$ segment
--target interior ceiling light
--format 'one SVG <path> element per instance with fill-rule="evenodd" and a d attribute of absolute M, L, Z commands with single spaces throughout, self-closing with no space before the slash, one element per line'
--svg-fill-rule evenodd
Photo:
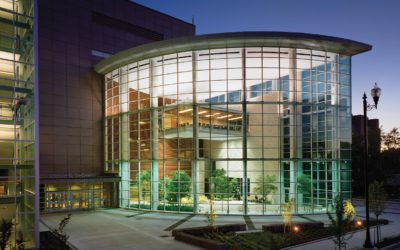
<path fill-rule="evenodd" d="M 211 115 L 207 115 L 204 117 L 210 117 L 221 114 L 219 113 L 215 113 Z"/>
<path fill-rule="evenodd" d="M 221 119 L 233 116 L 234 115 L 224 115 L 226 116 L 221 116 L 216 119 Z"/>
<path fill-rule="evenodd" d="M 191 107 L 190 109 L 183 110 L 179 111 L 180 114 L 192 111 Z"/>
<path fill-rule="evenodd" d="M 236 117 L 228 119 L 230 121 L 235 120 L 242 119 L 241 115 L 240 117 Z"/>

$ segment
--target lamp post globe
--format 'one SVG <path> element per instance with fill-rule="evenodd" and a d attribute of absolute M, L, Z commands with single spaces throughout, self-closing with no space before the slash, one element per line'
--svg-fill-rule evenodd
<path fill-rule="evenodd" d="M 374 86 L 371 90 L 371 95 L 374 101 L 375 105 L 376 109 L 377 107 L 377 106 L 381 93 L 381 88 L 379 88 L 377 84 L 376 82 Z"/>

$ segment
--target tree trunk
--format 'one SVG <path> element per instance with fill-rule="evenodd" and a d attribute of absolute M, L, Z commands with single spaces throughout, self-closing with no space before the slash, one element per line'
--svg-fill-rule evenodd
<path fill-rule="evenodd" d="M 377 239 L 377 243 L 381 242 L 380 241 L 379 236 L 379 225 L 380 227 L 378 219 L 378 215 L 376 215 L 376 228 L 377 234 L 376 232 Z"/>

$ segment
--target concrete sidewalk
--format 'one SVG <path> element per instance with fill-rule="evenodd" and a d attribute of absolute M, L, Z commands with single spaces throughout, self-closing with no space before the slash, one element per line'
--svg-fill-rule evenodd
<path fill-rule="evenodd" d="M 381 239 L 388 237 L 400 235 L 400 202 L 387 202 L 386 208 L 384 212 L 379 218 L 384 218 L 389 220 L 389 225 L 381 225 Z M 336 249 L 332 239 L 325 239 L 305 244 L 300 246 L 287 248 L 288 249 L 304 250 L 309 249 Z M 366 230 L 361 230 L 354 233 L 351 239 L 347 240 L 347 249 L 349 250 L 362 249 L 366 236 Z M 354 202 L 355 204 L 358 217 L 365 219 L 365 207 L 361 205 L 361 202 Z M 376 227 L 371 227 L 370 230 L 371 240 L 374 244 L 376 237 Z M 374 218 L 374 216 L 371 212 L 370 218 Z M 390 248 L 393 249 L 400 249 L 400 247 Z"/>
<path fill-rule="evenodd" d="M 124 209 L 108 209 L 106 210 L 101 210 L 82 212 L 74 212 L 70 224 L 68 224 L 65 230 L 70 236 L 69 242 L 79 249 L 172 249 L 199 249 L 197 247 L 174 240 L 171 235 L 172 230 L 178 228 L 201 226 L 206 226 L 205 215 L 177 214 L 139 211 Z M 262 225 L 274 223 L 282 223 L 282 216 L 221 216 L 217 217 L 217 224 L 246 223 L 249 230 L 261 230 Z M 381 218 L 385 218 L 390 221 L 389 225 L 381 226 L 382 234 L 382 238 L 400 234 L 400 203 L 390 203 Z M 43 231 L 48 230 L 48 227 L 55 228 L 66 213 L 59 213 L 55 214 L 46 214 L 41 217 L 42 222 L 41 229 Z M 289 249 L 334 249 L 334 244 L 332 239 L 325 239 Z M 347 249 L 358 249 L 362 247 L 365 237 L 365 230 L 356 232 L 349 241 Z M 325 214 L 320 215 L 302 215 L 293 217 L 293 222 L 316 221 L 321 221 L 329 224 L 329 220 Z M 356 206 L 357 214 L 361 215 L 365 214 L 364 206 Z M 374 228 L 372 228 L 371 233 L 372 241 L 374 238 Z"/>

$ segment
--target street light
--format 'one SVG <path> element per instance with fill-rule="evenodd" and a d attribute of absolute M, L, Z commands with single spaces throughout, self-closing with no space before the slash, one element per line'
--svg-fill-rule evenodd
<path fill-rule="evenodd" d="M 373 109 L 377 109 L 377 105 L 381 94 L 381 91 L 376 82 L 374 86 L 371 90 L 371 95 L 374 101 L 374 105 L 367 104 L 367 97 L 364 92 L 363 98 L 364 128 L 364 180 L 366 211 L 366 238 L 364 244 L 364 248 L 371 248 L 373 247 L 371 242 L 370 235 L 369 212 L 369 205 L 368 174 L 367 176 L 368 168 L 368 141 L 367 118 L 367 110 L 369 111 Z"/>

